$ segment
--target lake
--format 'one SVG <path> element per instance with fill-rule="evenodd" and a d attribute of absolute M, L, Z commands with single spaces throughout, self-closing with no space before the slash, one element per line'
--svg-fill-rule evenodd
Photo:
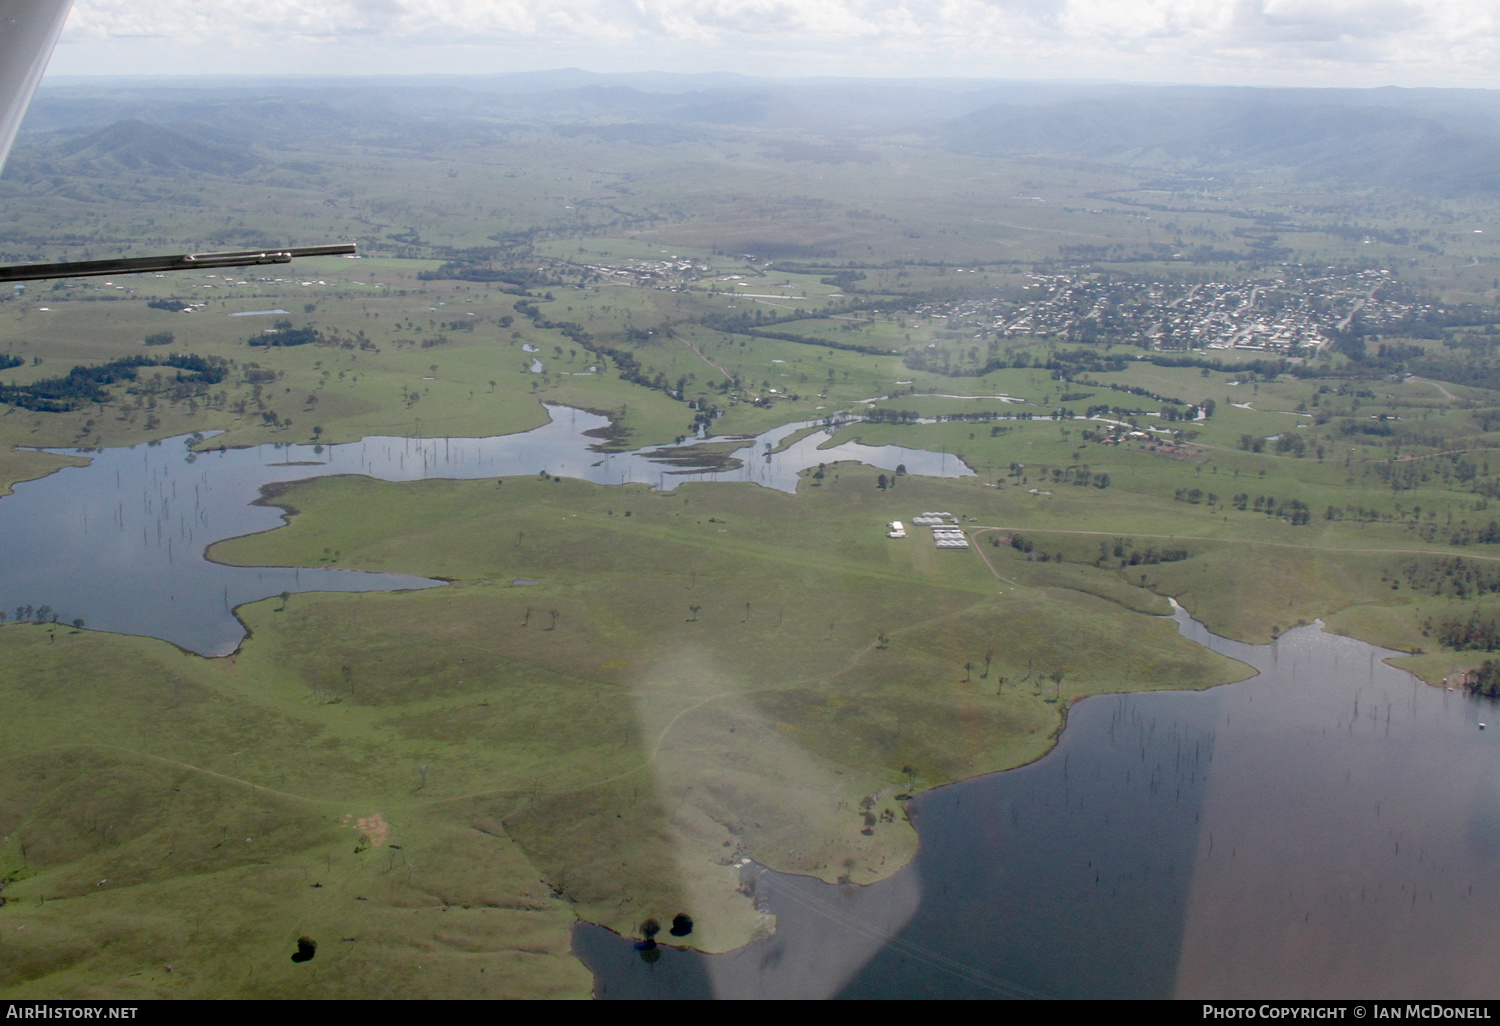
<path fill-rule="evenodd" d="M 1200 692 L 1159 692 L 1090 698 L 1075 705 L 1056 748 L 1034 764 L 933 790 L 907 804 L 921 842 L 916 860 L 885 881 L 865 887 L 831 885 L 749 864 L 740 870 L 748 891 L 777 921 L 775 935 L 730 953 L 712 956 L 663 947 L 655 962 L 645 962 L 630 942 L 589 923 L 575 927 L 574 950 L 594 972 L 599 997 L 1047 997 L 1070 998 L 1175 997 L 1439 998 L 1488 997 L 1494 993 L 1493 952 L 1500 948 L 1500 733 L 1477 726 L 1500 715 L 1493 702 L 1431 687 L 1381 661 L 1398 654 L 1304 626 L 1267 646 L 1251 646 L 1216 637 L 1177 611 L 1184 634 L 1259 671 L 1253 679 Z"/>
<path fill-rule="evenodd" d="M 89 628 L 157 637 L 207 656 L 233 652 L 246 633 L 232 611 L 239 605 L 285 592 L 394 590 L 440 586 L 441 582 L 415 577 L 324 568 L 230 567 L 208 561 L 203 552 L 215 541 L 275 528 L 283 522 L 280 509 L 253 504 L 266 484 L 341 474 L 361 474 L 389 481 L 550 474 L 608 484 L 639 482 L 669 491 L 682 481 L 746 481 L 791 492 L 801 472 L 823 461 L 858 460 L 890 471 L 903 464 L 912 475 L 963 476 L 973 473 L 954 456 L 890 446 L 874 447 L 851 443 L 820 450 L 832 429 L 815 432 L 781 452 L 767 453 L 790 434 L 821 422 L 785 425 L 745 442 L 742 465 L 724 470 L 685 471 L 662 462 L 658 446 L 615 455 L 597 452 L 598 439 L 585 433 L 609 427 L 606 417 L 561 406 L 546 406 L 550 422 L 528 432 L 484 438 L 371 437 L 343 445 L 272 445 L 193 452 L 189 435 L 146 445 L 86 451 L 91 463 L 15 485 L 13 494 L 0 499 L 0 535 L 8 542 L 0 566 L 0 608 L 12 617 L 47 606 L 66 623 L 81 618 Z"/>

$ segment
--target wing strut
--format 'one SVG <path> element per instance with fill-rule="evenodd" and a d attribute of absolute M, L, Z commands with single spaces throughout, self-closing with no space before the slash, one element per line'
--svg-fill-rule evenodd
<path fill-rule="evenodd" d="M 0 266 L 0 282 L 10 282 L 86 276 L 118 275 L 135 273 L 198 270 L 244 266 L 289 263 L 293 258 L 334 255 L 356 254 L 356 245 L 351 243 L 340 244 L 265 250 L 207 253 L 40 264 Z"/>

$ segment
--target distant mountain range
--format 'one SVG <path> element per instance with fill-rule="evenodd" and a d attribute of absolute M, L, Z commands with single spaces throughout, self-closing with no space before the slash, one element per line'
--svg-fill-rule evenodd
<path fill-rule="evenodd" d="M 1454 195 L 1500 191 L 1500 93 L 1472 90 L 1316 90 L 937 80 L 758 79 L 739 76 L 600 75 L 564 70 L 510 76 L 284 80 L 72 81 L 42 89 L 23 127 L 23 138 L 51 159 L 108 166 L 236 175 L 265 160 L 261 152 L 298 142 L 332 138 L 402 148 L 437 148 L 485 140 L 520 126 L 646 145 L 666 145 L 725 134 L 754 136 L 771 145 L 854 145 L 888 139 L 973 155 L 1069 159 L 1181 171 L 1280 169 L 1314 180 Z"/>
<path fill-rule="evenodd" d="M 1380 90 L 1383 95 L 1351 95 L 1350 91 L 1193 90 L 1131 90 L 1123 95 L 1091 95 L 1039 104 L 995 104 L 934 126 L 927 135 L 938 145 L 959 152 L 1000 156 L 1048 156 L 1177 168 L 1244 170 L 1271 168 L 1291 170 L 1303 178 L 1449 194 L 1500 191 L 1500 132 L 1490 96 L 1464 110 L 1463 94 L 1452 95 L 1450 104 L 1435 105 L 1427 98 Z"/>

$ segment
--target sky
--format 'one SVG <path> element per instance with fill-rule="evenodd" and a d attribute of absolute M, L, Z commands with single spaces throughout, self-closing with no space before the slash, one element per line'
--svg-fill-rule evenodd
<path fill-rule="evenodd" d="M 209 4 L 193 0 L 77 0 L 49 68 L 49 75 L 352 74 L 486 74 L 574 67 L 592 71 L 734 72 L 753 75 L 1108 80 L 1258 85 L 1365 86 L 1389 85 L 1500 88 L 1500 5 L 1493 0 L 278 0 Z"/>

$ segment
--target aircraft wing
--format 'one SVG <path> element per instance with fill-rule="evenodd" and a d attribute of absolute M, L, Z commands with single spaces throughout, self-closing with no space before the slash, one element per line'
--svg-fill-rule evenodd
<path fill-rule="evenodd" d="M 0 169 L 2 169 L 30 101 L 42 76 L 71 7 L 73 0 L 0 0 Z"/>
<path fill-rule="evenodd" d="M 1 170 L 71 8 L 72 0 L 0 0 L 0 166 Z M 153 257 L 0 267 L 0 283 L 51 278 L 213 268 L 290 262 L 295 257 L 356 253 L 354 244 L 332 245 L 243 252 L 187 254 Z"/>

